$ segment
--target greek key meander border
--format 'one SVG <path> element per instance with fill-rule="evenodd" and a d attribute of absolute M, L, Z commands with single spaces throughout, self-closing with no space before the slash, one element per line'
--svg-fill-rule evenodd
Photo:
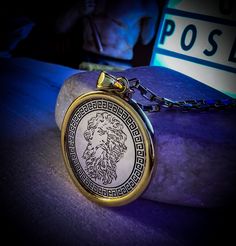
<path fill-rule="evenodd" d="M 70 124 L 67 128 L 66 133 L 68 144 L 67 148 L 70 158 L 69 158 L 72 163 L 73 169 L 78 177 L 80 184 L 82 180 L 82 186 L 91 192 L 100 196 L 107 197 L 114 197 L 121 196 L 125 195 L 133 190 L 140 180 L 144 171 L 145 155 L 143 139 L 137 126 L 130 115 L 114 102 L 101 99 L 95 99 L 97 100 L 87 102 L 80 106 L 76 108 L 71 119 Z M 87 114 L 97 109 L 100 110 L 105 110 L 109 111 L 114 114 L 122 120 L 126 125 L 130 131 L 135 145 L 136 158 L 135 163 L 135 167 L 126 182 L 117 187 L 113 188 L 107 188 L 99 185 L 92 181 L 87 175 L 84 171 L 80 164 L 76 153 L 75 140 L 76 130 L 79 123 L 82 118 Z"/>

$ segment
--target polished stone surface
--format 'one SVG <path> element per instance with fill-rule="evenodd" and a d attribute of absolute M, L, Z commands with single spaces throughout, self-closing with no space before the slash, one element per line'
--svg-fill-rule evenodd
<path fill-rule="evenodd" d="M 235 245 L 234 227 L 229 225 L 235 221 L 234 210 L 229 208 L 215 209 L 197 208 L 173 205 L 148 200 L 140 198 L 125 207 L 110 208 L 102 207 L 90 202 L 80 194 L 70 179 L 63 162 L 60 147 L 60 132 L 55 122 L 54 113 L 57 96 L 60 88 L 66 78 L 78 71 L 64 67 L 24 58 L 18 59 L 0 59 L 0 81 L 1 85 L 0 110 L 1 114 L 0 129 L 0 142 L 1 146 L 0 157 L 0 193 L 1 197 L 0 210 L 1 240 L 6 245 L 62 245 L 152 245 L 168 246 Z M 218 139 L 216 132 L 214 139 Z M 220 139 L 215 143 L 220 144 Z M 174 127 L 170 133 L 174 133 Z M 225 136 L 229 135 L 224 132 Z"/>

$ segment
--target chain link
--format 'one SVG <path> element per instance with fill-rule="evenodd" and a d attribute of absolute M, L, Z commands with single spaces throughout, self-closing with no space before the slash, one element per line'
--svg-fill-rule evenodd
<path fill-rule="evenodd" d="M 158 112 L 162 109 L 160 108 L 173 109 L 179 109 L 182 111 L 187 112 L 195 110 L 202 111 L 207 111 L 211 109 L 219 110 L 223 110 L 231 108 L 236 108 L 236 99 L 220 99 L 216 100 L 212 99 L 191 100 L 177 101 L 173 101 L 169 99 L 162 97 L 159 96 L 149 89 L 143 86 L 138 79 L 135 78 L 127 80 L 129 81 L 129 88 L 134 91 L 134 89 L 137 89 L 143 97 L 147 100 L 151 102 L 154 102 L 156 104 L 143 105 L 139 103 L 138 104 L 142 109 L 142 110 L 150 112 Z"/>

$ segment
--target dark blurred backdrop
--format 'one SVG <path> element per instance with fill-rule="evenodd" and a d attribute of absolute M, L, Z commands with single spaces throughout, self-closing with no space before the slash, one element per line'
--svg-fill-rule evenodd
<path fill-rule="evenodd" d="M 17 37 L 19 42 L 15 42 L 14 47 L 11 47 L 11 55 L 16 56 L 24 56 L 77 68 L 80 63 L 84 61 L 105 64 L 121 64 L 129 66 L 138 66 L 149 65 L 153 47 L 163 7 L 166 1 L 162 0 L 115 1 L 75 0 L 51 2 L 47 1 L 29 1 L 24 0 L 14 3 L 5 1 L 1 6 L 0 15 L 1 35 L 0 48 L 4 50 L 9 42 L 13 42 L 12 39 Z M 94 23 L 104 50 L 100 52 L 96 48 L 96 38 L 93 33 L 94 29 L 90 22 Z M 30 23 L 34 25 L 28 32 L 24 30 L 25 25 Z M 125 53 L 126 46 L 130 49 Z"/>

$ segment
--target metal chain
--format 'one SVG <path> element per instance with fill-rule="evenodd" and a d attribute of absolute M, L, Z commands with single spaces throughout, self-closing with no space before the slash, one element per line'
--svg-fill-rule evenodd
<path fill-rule="evenodd" d="M 156 104 L 144 105 L 138 103 L 142 110 L 150 112 L 158 112 L 162 109 L 160 108 L 173 109 L 179 109 L 182 111 L 187 112 L 195 110 L 202 111 L 207 111 L 211 109 L 219 110 L 223 110 L 231 108 L 236 108 L 236 99 L 221 99 L 215 100 L 207 99 L 195 100 L 173 101 L 171 100 L 157 95 L 149 89 L 143 86 L 138 79 L 134 78 L 128 80 L 129 84 L 129 88 L 133 91 L 135 89 L 137 89 L 144 98 L 151 102 L 153 102 Z"/>

